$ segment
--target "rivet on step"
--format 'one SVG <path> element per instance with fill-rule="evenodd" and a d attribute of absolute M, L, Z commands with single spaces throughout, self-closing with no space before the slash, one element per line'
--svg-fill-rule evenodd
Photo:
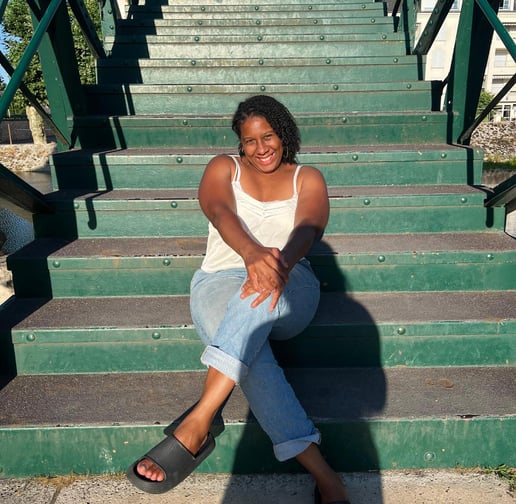
<path fill-rule="evenodd" d="M 407 89 L 411 89 L 412 88 L 412 84 L 408 83 L 406 86 Z"/>
<path fill-rule="evenodd" d="M 398 327 L 397 331 L 398 335 L 403 335 L 407 332 L 406 331 L 405 327 Z"/>
<path fill-rule="evenodd" d="M 358 156 L 359 155 L 356 154 L 352 155 L 352 157 L 353 161 L 357 161 L 358 160 Z"/>
<path fill-rule="evenodd" d="M 468 200 L 467 197 L 461 197 L 461 203 L 467 203 Z"/>
<path fill-rule="evenodd" d="M 372 18 L 371 20 L 371 24 L 372 22 L 373 24 L 376 22 L 375 18 Z"/>
<path fill-rule="evenodd" d="M 255 24 L 257 25 L 261 25 L 261 21 L 260 20 L 256 20 Z"/>
<path fill-rule="evenodd" d="M 362 4 L 362 9 L 366 9 L 366 5 L 364 4 Z"/>
<path fill-rule="evenodd" d="M 369 206 L 371 202 L 369 198 L 368 200 L 367 198 L 363 200 L 363 204 L 367 206 Z"/>
<path fill-rule="evenodd" d="M 30 342 L 36 341 L 35 340 L 36 338 L 35 334 L 31 333 L 30 333 L 26 336 L 26 340 Z"/>
<path fill-rule="evenodd" d="M 428 26 L 432 26 L 433 24 L 433 20 L 429 20 L 428 22 Z"/>
<path fill-rule="evenodd" d="M 170 204 L 171 207 L 173 208 L 177 208 L 178 204 L 176 201 L 172 201 Z"/>
<path fill-rule="evenodd" d="M 203 25 L 203 21 L 201 20 L 200 20 L 196 23 L 200 26 L 202 26 Z"/>
<path fill-rule="evenodd" d="M 312 5 L 308 6 L 308 10 L 310 11 L 314 8 L 311 6 Z"/>
<path fill-rule="evenodd" d="M 74 208 L 75 209 L 76 209 L 80 208 L 80 204 L 78 202 L 74 202 L 73 206 Z"/>
<path fill-rule="evenodd" d="M 489 260 L 493 260 L 494 258 L 494 254 L 490 253 L 487 254 L 487 259 Z"/>
<path fill-rule="evenodd" d="M 258 6 L 256 6 L 254 7 L 255 11 L 259 11 L 260 9 L 260 7 Z"/>
<path fill-rule="evenodd" d="M 170 259 L 164 259 L 163 261 L 163 265 L 166 266 L 170 266 L 171 262 Z"/>
<path fill-rule="evenodd" d="M 333 88 L 336 92 L 339 88 L 339 86 L 338 85 L 334 85 Z"/>
<path fill-rule="evenodd" d="M 447 157 L 447 153 L 441 153 L 440 157 L 443 159 L 446 159 Z"/>
<path fill-rule="evenodd" d="M 159 340 L 161 338 L 161 334 L 158 332 L 153 332 L 152 335 L 152 339 L 157 340 Z"/>
<path fill-rule="evenodd" d="M 425 115 L 423 115 L 421 119 L 423 120 L 421 121 L 427 121 L 427 116 Z"/>
<path fill-rule="evenodd" d="M 57 260 L 56 260 L 52 262 L 52 266 L 55 268 L 59 268 L 61 265 L 61 263 Z"/>
<path fill-rule="evenodd" d="M 426 29 L 423 33 L 424 36 L 428 36 L 428 32 Z"/>
<path fill-rule="evenodd" d="M 318 38 L 322 41 L 324 41 L 325 40 L 325 36 L 323 35 L 322 35 Z"/>
<path fill-rule="evenodd" d="M 191 93 L 193 90 L 194 89 L 190 86 L 187 87 L 187 92 Z"/>
<path fill-rule="evenodd" d="M 386 34 L 382 34 L 382 40 L 386 40 L 387 39 L 387 35 Z"/>
<path fill-rule="evenodd" d="M 201 9 L 202 12 L 205 12 L 206 11 L 206 7 L 202 6 Z"/>
<path fill-rule="evenodd" d="M 181 157 L 177 157 L 176 160 L 176 162 L 180 164 L 183 163 L 183 158 Z"/>
<path fill-rule="evenodd" d="M 262 59 L 261 58 L 258 62 L 259 65 L 263 65 L 264 64 L 264 60 Z"/>
<path fill-rule="evenodd" d="M 431 452 L 425 452 L 423 457 L 425 462 L 431 462 L 435 460 L 436 458 L 436 457 L 435 453 Z"/>
<path fill-rule="evenodd" d="M 393 62 L 396 63 L 400 62 L 399 61 L 399 60 L 396 56 L 394 59 L 393 57 Z"/>
<path fill-rule="evenodd" d="M 313 24 L 318 24 L 318 20 L 316 18 L 314 21 L 313 19 Z"/>
<path fill-rule="evenodd" d="M 346 123 L 347 122 L 347 118 L 345 117 L 344 117 L 341 119 L 342 123 Z"/>
<path fill-rule="evenodd" d="M 326 59 L 326 64 L 331 64 L 332 62 L 332 60 L 330 59 Z"/>
<path fill-rule="evenodd" d="M 183 125 L 186 126 L 189 124 L 188 121 L 189 120 L 184 119 L 182 122 Z"/>
<path fill-rule="evenodd" d="M 196 64 L 196 60 L 192 60 L 191 63 L 192 66 L 195 66 Z"/>
<path fill-rule="evenodd" d="M 433 12 L 435 13 L 433 14 L 438 14 L 439 12 L 439 8 L 436 7 Z"/>
<path fill-rule="evenodd" d="M 200 37 L 199 36 L 195 36 L 194 38 L 195 42 L 199 42 L 200 41 Z"/>
<path fill-rule="evenodd" d="M 263 40 L 263 36 L 259 35 L 257 38 L 258 41 L 262 41 Z"/>
<path fill-rule="evenodd" d="M 378 261 L 379 262 L 381 263 L 385 262 L 386 259 L 385 256 L 381 255 L 379 255 L 377 259 Z"/>

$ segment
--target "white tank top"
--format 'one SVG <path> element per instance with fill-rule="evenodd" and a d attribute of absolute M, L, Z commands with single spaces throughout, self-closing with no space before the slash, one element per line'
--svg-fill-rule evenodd
<path fill-rule="evenodd" d="M 240 182 L 240 166 L 236 157 L 231 156 L 235 163 L 236 169 L 232 182 L 237 214 L 244 228 L 254 240 L 264 246 L 282 249 L 287 242 L 294 225 L 298 197 L 297 188 L 297 180 L 301 165 L 297 166 L 293 179 L 293 194 L 290 199 L 264 202 L 255 199 L 243 191 Z M 206 255 L 201 266 L 202 270 L 209 273 L 221 270 L 245 267 L 243 259 L 230 247 L 224 242 L 217 229 L 209 222 L 208 237 Z"/>

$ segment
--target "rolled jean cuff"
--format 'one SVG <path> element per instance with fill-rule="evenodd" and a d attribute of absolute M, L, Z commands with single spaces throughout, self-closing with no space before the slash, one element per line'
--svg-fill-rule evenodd
<path fill-rule="evenodd" d="M 212 367 L 216 369 L 237 383 L 238 383 L 248 374 L 248 366 L 214 346 L 207 346 L 202 355 L 201 356 L 201 362 L 207 366 Z"/>
<path fill-rule="evenodd" d="M 275 456 L 278 461 L 282 462 L 295 457 L 308 448 L 311 443 L 320 444 L 321 440 L 321 433 L 316 429 L 315 432 L 311 435 L 277 444 L 273 447 Z"/>

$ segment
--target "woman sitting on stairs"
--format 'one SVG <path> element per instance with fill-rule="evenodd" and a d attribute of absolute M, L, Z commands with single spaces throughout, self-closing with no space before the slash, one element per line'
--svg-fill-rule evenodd
<path fill-rule="evenodd" d="M 210 222 L 206 254 L 200 270 L 195 273 L 191 285 L 191 311 L 196 330 L 207 347 L 200 360 L 209 368 L 200 399 L 171 434 L 128 469 L 128 478 L 139 488 L 150 493 L 160 493 L 170 490 L 190 474 L 213 450 L 215 442 L 210 429 L 215 416 L 236 385 L 240 386 L 256 419 L 272 441 L 275 455 L 280 462 L 294 457 L 315 477 L 315 503 L 344 504 L 348 502 L 344 483 L 319 452 L 320 434 L 306 414 L 273 354 L 269 339 L 283 340 L 291 338 L 303 331 L 313 318 L 319 302 L 319 284 L 305 256 L 313 242 L 321 238 L 329 217 L 329 205 L 326 184 L 320 172 L 313 167 L 297 165 L 295 158 L 300 146 L 299 130 L 289 111 L 279 102 L 269 96 L 255 96 L 239 104 L 233 119 L 233 129 L 240 141 L 238 157 L 218 155 L 206 167 L 199 189 L 200 206 Z"/>

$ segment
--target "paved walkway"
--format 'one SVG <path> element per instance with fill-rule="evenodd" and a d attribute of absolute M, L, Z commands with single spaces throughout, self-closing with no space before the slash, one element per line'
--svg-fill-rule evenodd
<path fill-rule="evenodd" d="M 122 477 L 91 477 L 15 480 L 0 480 L 0 503 L 5 504 L 166 504 L 309 504 L 313 502 L 313 483 L 308 475 L 195 475 L 190 477 L 177 488 L 164 495 L 149 495 L 136 490 Z M 509 485 L 495 476 L 471 471 L 393 471 L 380 474 L 372 473 L 345 474 L 352 504 L 515 504 L 515 500 L 509 489 Z"/>

